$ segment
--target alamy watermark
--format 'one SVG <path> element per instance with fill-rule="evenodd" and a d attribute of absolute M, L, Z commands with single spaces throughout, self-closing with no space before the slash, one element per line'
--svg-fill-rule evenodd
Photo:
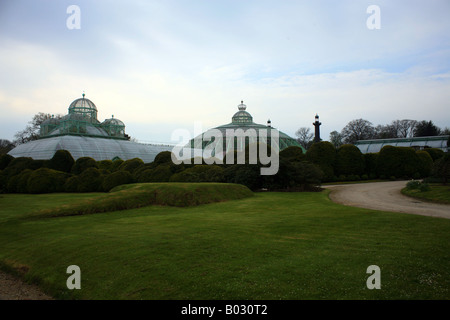
<path fill-rule="evenodd" d="M 248 151 L 248 164 L 257 164 L 258 162 L 263 165 L 260 170 L 261 175 L 274 175 L 278 172 L 279 166 L 279 131 L 270 127 L 257 129 L 251 128 L 245 130 L 241 128 L 233 129 L 228 128 L 223 131 L 216 129 L 209 130 L 201 135 L 201 127 L 197 121 L 194 126 L 194 136 L 193 141 L 189 131 L 184 129 L 178 129 L 173 132 L 171 137 L 172 141 L 180 141 L 172 150 L 172 160 L 176 165 L 183 163 L 190 164 L 193 158 L 195 164 L 200 164 L 204 163 L 209 164 L 234 164 L 236 155 L 236 164 L 245 164 L 247 157 L 246 151 Z"/>
<path fill-rule="evenodd" d="M 68 278 L 66 282 L 66 284 L 67 288 L 71 290 L 76 289 L 81 289 L 81 271 L 79 266 L 75 265 L 70 265 L 69 267 L 68 265 L 66 272 L 68 274 L 72 274 Z"/>
<path fill-rule="evenodd" d="M 371 274 L 368 278 L 366 282 L 366 284 L 367 288 L 371 290 L 374 289 L 381 289 L 381 274 L 380 267 L 376 265 L 371 265 L 367 268 L 366 273 Z"/>
<path fill-rule="evenodd" d="M 377 29 L 377 30 L 381 29 L 381 11 L 379 6 L 377 5 L 371 5 L 366 9 L 367 14 L 371 14 L 367 19 L 366 21 L 366 25 L 369 30 L 373 30 Z"/>
<path fill-rule="evenodd" d="M 79 6 L 75 5 L 71 5 L 67 7 L 66 12 L 66 13 L 71 15 L 66 19 L 66 27 L 70 30 L 77 29 L 81 29 L 81 11 Z"/>

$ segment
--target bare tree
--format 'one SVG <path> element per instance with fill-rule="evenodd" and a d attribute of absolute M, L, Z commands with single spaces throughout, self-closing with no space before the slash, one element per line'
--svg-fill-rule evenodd
<path fill-rule="evenodd" d="M 374 128 L 374 137 L 378 139 L 397 138 L 397 130 L 395 126 L 391 124 L 392 125 L 378 125 L 378 126 Z"/>
<path fill-rule="evenodd" d="M 342 136 L 339 132 L 335 131 L 332 131 L 330 134 L 330 143 L 331 143 L 336 147 L 334 148 L 338 148 L 343 144 L 342 140 Z"/>
<path fill-rule="evenodd" d="M 35 140 L 39 138 L 40 130 L 40 126 L 44 121 L 53 117 L 51 114 L 39 112 L 33 116 L 32 120 L 29 121 L 25 129 L 20 131 L 15 134 L 13 143 L 16 145 L 22 144 L 31 141 Z M 61 118 L 63 115 L 56 115 L 56 118 Z"/>
<path fill-rule="evenodd" d="M 297 141 L 306 149 L 310 148 L 309 147 L 312 143 L 314 134 L 310 132 L 310 128 L 303 127 L 299 129 L 298 129 L 295 134 L 297 137 Z"/>
<path fill-rule="evenodd" d="M 0 155 L 8 153 L 14 146 L 14 145 L 11 141 L 4 139 L 0 139 Z"/>
<path fill-rule="evenodd" d="M 372 139 L 375 134 L 375 130 L 371 122 L 363 119 L 356 119 L 351 121 L 342 129 L 341 133 L 344 143 L 354 144 L 357 140 L 363 140 Z"/>
<path fill-rule="evenodd" d="M 395 128 L 397 135 L 398 138 L 403 138 L 412 137 L 414 136 L 414 132 L 417 122 L 416 120 L 402 119 L 404 120 L 396 120 L 392 122 L 392 126 Z"/>

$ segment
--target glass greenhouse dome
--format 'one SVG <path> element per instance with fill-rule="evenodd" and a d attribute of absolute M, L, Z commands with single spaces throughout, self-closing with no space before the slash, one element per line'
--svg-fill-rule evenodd
<path fill-rule="evenodd" d="M 135 158 L 139 158 L 146 162 L 152 162 L 157 154 L 163 151 L 171 151 L 173 147 L 165 145 L 144 144 L 128 141 L 128 137 L 125 133 L 125 124 L 120 120 L 113 117 L 100 123 L 97 118 L 97 108 L 93 102 L 85 98 L 84 92 L 82 97 L 73 101 L 68 108 L 68 114 L 60 118 L 53 117 L 43 122 L 40 129 L 40 138 L 18 146 L 8 153 L 14 157 L 30 157 L 34 159 L 44 160 L 51 159 L 57 150 L 65 150 L 69 151 L 75 160 L 81 157 L 91 157 L 97 161 L 104 160 L 112 160 L 118 158 L 125 160 Z"/>
<path fill-rule="evenodd" d="M 233 115 L 231 123 L 220 126 L 207 131 L 191 140 L 187 146 L 192 149 L 204 149 L 213 141 L 203 141 L 203 137 L 206 135 L 212 134 L 211 130 L 219 130 L 223 137 L 224 154 L 233 151 L 243 151 L 247 145 L 254 143 L 258 143 L 262 141 L 259 133 L 261 129 L 267 132 L 267 140 L 264 140 L 264 143 L 271 144 L 271 129 L 276 130 L 279 136 L 278 145 L 278 150 L 280 151 L 291 146 L 296 146 L 302 148 L 304 154 L 306 151 L 298 142 L 297 140 L 280 131 L 279 131 L 271 126 L 271 120 L 268 121 L 267 125 L 258 124 L 253 122 L 253 118 L 250 113 L 246 111 L 247 106 L 241 100 L 241 104 L 238 105 L 238 111 Z M 246 137 L 245 143 L 242 141 L 237 140 L 235 136 L 227 136 L 227 130 L 230 129 L 235 130 L 242 129 L 245 133 L 252 129 L 256 132 L 256 137 L 252 136 Z M 235 138 L 234 142 L 230 141 Z"/>

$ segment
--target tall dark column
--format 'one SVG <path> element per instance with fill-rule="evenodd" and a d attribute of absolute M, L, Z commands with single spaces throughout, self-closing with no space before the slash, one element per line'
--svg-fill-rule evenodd
<path fill-rule="evenodd" d="M 320 128 L 321 122 L 319 122 L 319 117 L 316 113 L 315 120 L 316 121 L 312 124 L 315 126 L 315 134 L 314 143 L 319 142 L 321 141 L 320 134 Z"/>

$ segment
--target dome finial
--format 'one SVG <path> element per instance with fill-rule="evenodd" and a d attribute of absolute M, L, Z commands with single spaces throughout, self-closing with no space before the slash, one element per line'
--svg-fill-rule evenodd
<path fill-rule="evenodd" d="M 246 106 L 243 102 L 243 100 L 241 100 L 241 104 L 239 106 L 238 104 L 238 109 L 241 111 L 245 111 L 246 110 Z"/>
<path fill-rule="evenodd" d="M 85 94 L 84 90 L 82 94 L 83 100 L 85 96 Z"/>

